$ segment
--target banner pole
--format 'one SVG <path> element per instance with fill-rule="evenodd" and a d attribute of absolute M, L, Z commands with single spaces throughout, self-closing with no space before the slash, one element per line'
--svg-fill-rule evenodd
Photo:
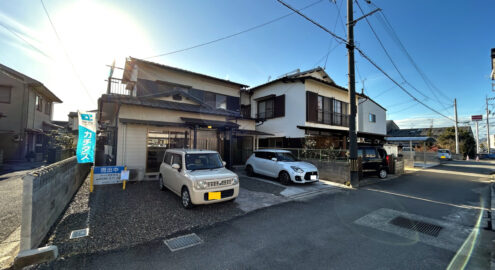
<path fill-rule="evenodd" d="M 126 186 L 126 180 L 123 180 L 123 190 L 125 190 Z M 125 166 L 124 171 L 127 171 L 127 166 Z"/>

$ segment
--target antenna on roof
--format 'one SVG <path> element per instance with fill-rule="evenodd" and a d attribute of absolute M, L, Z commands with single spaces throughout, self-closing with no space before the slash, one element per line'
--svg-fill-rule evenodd
<path fill-rule="evenodd" d="M 272 75 L 268 76 L 267 82 L 269 82 L 271 80 L 271 76 Z"/>
<path fill-rule="evenodd" d="M 300 71 L 299 67 L 298 69 L 296 69 L 292 71 L 288 72 L 277 77 L 277 78 L 281 78 L 287 76 L 291 74 L 295 74 L 300 72 Z"/>

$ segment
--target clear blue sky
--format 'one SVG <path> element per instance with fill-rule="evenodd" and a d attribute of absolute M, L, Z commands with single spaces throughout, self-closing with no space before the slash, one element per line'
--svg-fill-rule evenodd
<path fill-rule="evenodd" d="M 0 62 L 41 81 L 65 102 L 55 107 L 55 119 L 65 120 L 68 112 L 96 108 L 96 98 L 104 92 L 108 70 L 105 64 L 110 64 L 114 56 L 121 65 L 125 56 L 145 57 L 184 48 L 237 32 L 291 12 L 276 1 L 242 1 L 238 0 L 196 1 L 132 1 L 128 0 L 86 1 L 43 0 L 74 67 L 74 71 L 54 34 L 39 0 L 0 1 Z M 381 8 L 415 62 L 441 92 L 435 90 L 436 98 L 381 23 L 379 14 L 370 15 L 370 21 L 406 79 L 429 98 L 425 98 L 407 85 L 404 86 L 417 97 L 448 116 L 453 116 L 452 102 L 457 97 L 461 121 L 483 112 L 485 95 L 495 95 L 491 92 L 490 69 L 490 48 L 495 47 L 495 33 L 493 29 L 494 1 L 424 0 L 408 1 L 374 0 L 374 4 Z M 298 68 L 302 70 L 324 65 L 327 49 L 338 44 L 329 35 L 297 15 L 292 15 L 281 20 L 250 32 L 202 47 L 150 60 L 223 78 L 253 86 Z M 388 109 L 388 119 L 396 120 L 402 128 L 430 126 L 432 119 L 434 126 L 444 126 L 451 123 L 414 102 L 357 54 L 357 90 L 362 88 L 361 80 L 365 79 L 364 88 L 366 93 Z M 339 7 L 343 21 L 346 20 L 346 2 L 324 0 L 302 12 L 345 38 L 344 26 L 337 16 Z M 389 61 L 373 35 L 364 19 L 354 28 L 357 45 L 398 81 L 402 80 Z M 347 54 L 344 46 L 340 45 L 327 56 L 326 72 L 339 84 L 347 88 Z M 300 8 L 318 0 L 286 0 L 295 7 Z M 358 0 L 366 12 L 374 7 Z M 355 5 L 355 18 L 363 15 Z M 75 72 L 79 75 L 87 91 L 80 84 Z"/>

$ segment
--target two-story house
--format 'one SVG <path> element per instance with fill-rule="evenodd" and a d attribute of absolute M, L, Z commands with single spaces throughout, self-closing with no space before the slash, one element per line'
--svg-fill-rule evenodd
<path fill-rule="evenodd" d="M 348 142 L 349 118 L 350 109 L 347 89 L 337 85 L 321 67 L 310 70 L 287 75 L 249 89 L 251 117 L 257 119 L 256 130 L 273 134 L 273 137 L 263 136 L 259 139 L 259 147 L 296 148 L 303 148 L 307 138 L 311 137 L 315 142 L 314 148 L 324 148 L 347 149 Z M 368 116 L 375 122 L 381 121 L 376 126 L 365 121 L 363 116 L 356 117 L 358 132 L 358 138 L 360 142 L 370 142 L 377 137 L 375 133 L 377 129 L 382 140 L 386 130 L 382 130 L 382 123 L 385 128 L 385 117 L 383 112 L 378 110 L 376 106 L 385 110 L 374 101 L 368 100 L 359 105 L 359 100 L 367 97 L 358 94 L 355 101 L 360 113 Z"/>
<path fill-rule="evenodd" d="M 368 96 L 361 94 L 359 99 L 358 108 L 358 125 L 357 129 L 359 142 L 364 143 L 380 144 L 384 142 L 384 139 L 387 134 L 387 130 L 386 109 Z"/>
<path fill-rule="evenodd" d="M 156 177 L 165 150 L 169 148 L 191 148 L 217 150 L 228 165 L 243 164 L 254 149 L 257 136 L 268 134 L 255 131 L 255 120 L 241 115 L 241 94 L 245 98 L 246 85 L 178 68 L 134 58 L 127 58 L 122 79 L 123 88 L 110 86 L 110 91 L 99 99 L 98 111 L 101 134 L 106 159 L 117 165 L 125 165 L 137 173 L 135 179 L 152 179 Z"/>
<path fill-rule="evenodd" d="M 10 160 L 25 160 L 28 155 L 38 160 L 42 159 L 44 151 L 46 150 L 47 137 L 45 131 L 60 127 L 52 123 L 53 103 L 61 103 L 62 101 L 40 82 L 10 68 L 1 64 L 0 65 L 0 148 L 3 152 L 3 159 L 7 161 Z"/>

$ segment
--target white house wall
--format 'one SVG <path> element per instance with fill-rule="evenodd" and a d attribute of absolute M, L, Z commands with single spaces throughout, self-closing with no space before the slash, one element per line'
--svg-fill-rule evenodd
<path fill-rule="evenodd" d="M 361 103 L 358 108 L 358 119 L 359 117 L 358 126 L 358 132 L 370 133 L 375 134 L 386 135 L 386 111 L 372 101 L 363 99 L 361 99 Z M 371 113 L 376 115 L 376 122 L 369 122 L 369 114 Z"/>
<path fill-rule="evenodd" d="M 306 118 L 306 96 L 303 83 L 299 82 L 288 83 L 278 82 L 256 90 L 251 97 L 251 117 L 255 119 L 257 111 L 257 103 L 255 99 L 273 94 L 277 96 L 284 95 L 285 93 L 285 117 L 280 117 L 266 120 L 260 125 L 256 126 L 256 130 L 272 134 L 276 137 L 280 137 L 297 138 L 305 136 L 304 130 L 297 128 L 298 125 L 304 125 Z"/>
<path fill-rule="evenodd" d="M 149 65 L 139 65 L 138 70 L 138 79 L 144 79 L 154 81 L 158 80 L 163 81 L 190 86 L 197 89 L 212 92 L 231 96 L 240 97 L 240 86 L 226 83 L 216 80 L 181 72 L 157 67 Z"/>
<path fill-rule="evenodd" d="M 144 172 L 146 167 L 146 155 L 147 148 L 146 144 L 147 130 L 146 126 L 130 124 L 125 124 L 119 123 L 118 128 L 118 136 L 117 159 L 117 165 L 122 166 L 128 166 L 129 169 L 137 169 L 141 176 L 144 176 Z M 138 179 L 143 179 L 142 177 Z"/>
<path fill-rule="evenodd" d="M 338 88 L 330 86 L 329 85 L 312 80 L 306 80 L 306 85 L 305 87 L 306 91 L 314 92 L 321 96 L 333 98 L 342 102 L 349 103 L 349 100 L 348 92 Z M 312 127 L 321 128 L 330 128 L 338 130 L 348 130 L 348 127 L 337 126 L 310 122 L 305 122 L 304 125 Z M 304 97 L 304 109 L 303 111 L 306 115 L 306 109 L 305 105 L 306 101 L 306 97 Z M 358 126 L 359 122 L 358 116 L 356 119 L 356 126 Z M 350 103 L 349 105 L 347 114 L 350 114 Z M 356 98 L 356 102 L 359 100 Z"/>

